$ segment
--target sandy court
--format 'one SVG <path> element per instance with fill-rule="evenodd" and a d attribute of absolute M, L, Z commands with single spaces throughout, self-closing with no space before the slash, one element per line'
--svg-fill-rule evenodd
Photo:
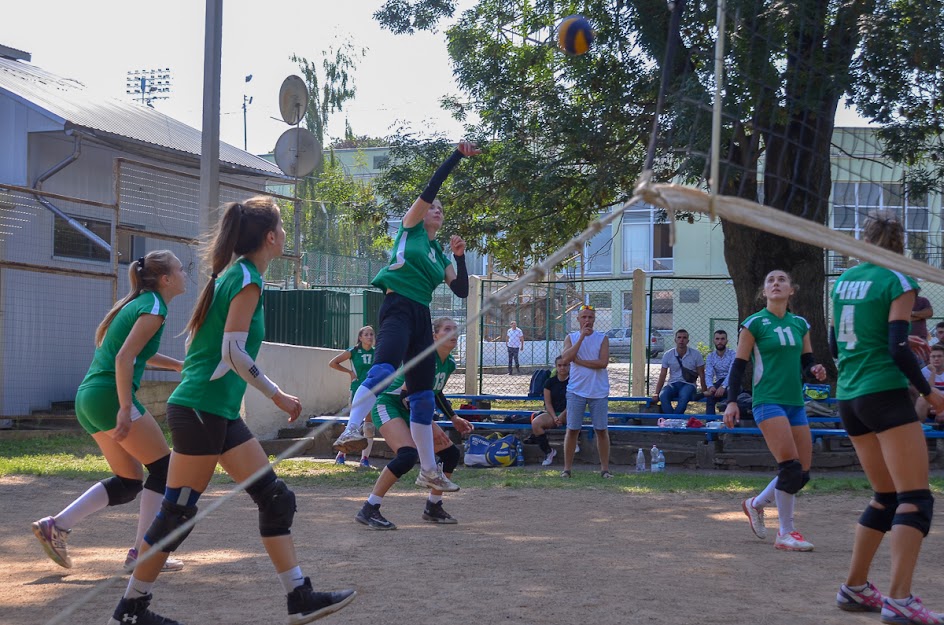
<path fill-rule="evenodd" d="M 736 496 L 721 494 L 631 494 L 608 490 L 468 489 L 448 498 L 446 508 L 460 520 L 459 526 L 433 526 L 420 520 L 425 495 L 417 490 L 394 492 L 385 501 L 383 512 L 401 528 L 393 532 L 368 531 L 352 520 L 367 490 L 299 487 L 295 534 L 305 572 L 322 588 L 357 587 L 360 595 L 351 606 L 323 622 L 384 624 L 409 623 L 440 624 L 509 623 L 614 625 L 628 623 L 757 625 L 879 623 L 877 616 L 845 613 L 834 608 L 834 595 L 848 564 L 852 528 L 866 500 L 865 494 L 803 496 L 797 506 L 797 525 L 816 546 L 814 553 L 783 553 L 752 536 Z M 0 622 L 14 624 L 43 623 L 119 569 L 135 532 L 136 504 L 106 510 L 75 529 L 70 540 L 75 567 L 69 571 L 56 566 L 44 554 L 28 527 L 32 520 L 56 512 L 88 485 L 82 481 L 33 477 L 0 477 Z M 256 512 L 248 496 L 240 494 L 199 525 L 177 554 L 186 561 L 186 570 L 160 577 L 153 606 L 158 612 L 186 623 L 284 623 L 284 595 L 257 538 Z M 944 610 L 944 531 L 937 525 L 925 545 L 914 588 L 932 609 Z M 79 609 L 69 623 L 105 623 L 124 587 L 123 580 Z M 888 551 L 883 545 L 871 580 L 882 590 L 888 587 Z M 214 500 L 229 487 L 215 487 L 202 501 Z M 773 535 L 776 519 L 772 510 L 767 523 Z"/>

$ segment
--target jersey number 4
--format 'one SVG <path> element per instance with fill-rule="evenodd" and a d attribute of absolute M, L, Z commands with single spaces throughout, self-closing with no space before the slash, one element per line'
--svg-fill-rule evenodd
<path fill-rule="evenodd" d="M 791 346 L 795 346 L 796 342 L 793 336 L 790 328 L 777 327 L 773 329 L 777 334 L 779 338 L 780 342 L 782 346 L 790 345 Z"/>
<path fill-rule="evenodd" d="M 844 305 L 841 310 L 837 337 L 837 342 L 844 343 L 847 350 L 851 350 L 855 349 L 857 339 L 854 328 L 854 321 L 855 305 Z"/>

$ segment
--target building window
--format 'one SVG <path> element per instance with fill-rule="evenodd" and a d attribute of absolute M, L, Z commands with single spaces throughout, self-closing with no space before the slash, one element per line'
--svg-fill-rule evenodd
<path fill-rule="evenodd" d="M 389 156 L 384 155 L 380 156 L 373 156 L 372 162 L 374 170 L 378 170 L 385 169 L 389 167 Z"/>
<path fill-rule="evenodd" d="M 66 220 L 56 216 L 54 223 L 54 248 L 53 252 L 55 256 L 62 257 L 107 262 L 111 259 L 109 252 L 96 244 L 83 234 L 72 227 Z M 98 220 L 77 216 L 72 216 L 76 221 L 97 236 L 106 241 L 111 241 L 111 222 Z"/>
<path fill-rule="evenodd" d="M 833 210 L 832 221 L 833 229 L 850 235 L 858 239 L 862 239 L 862 231 L 869 212 L 875 209 L 886 209 L 894 212 L 905 226 L 905 246 L 913 259 L 928 262 L 929 203 L 926 195 L 909 195 L 901 184 L 892 183 L 838 182 L 833 185 Z M 830 253 L 830 270 L 841 271 L 854 265 L 857 261 L 846 256 Z"/>
<path fill-rule="evenodd" d="M 672 248 L 669 244 L 670 224 L 657 222 L 660 214 L 655 208 L 645 208 L 641 210 L 632 210 L 625 213 L 622 226 L 623 238 L 622 273 L 630 273 L 638 268 L 648 272 L 672 272 L 674 267 Z"/>
<path fill-rule="evenodd" d="M 142 236 L 132 234 L 125 231 L 119 231 L 117 234 L 117 240 L 116 251 L 118 254 L 118 262 L 121 264 L 129 264 L 134 260 L 146 255 L 146 238 Z"/>
<path fill-rule="evenodd" d="M 606 226 L 586 244 L 584 263 L 584 272 L 592 274 L 612 274 L 612 226 Z"/>

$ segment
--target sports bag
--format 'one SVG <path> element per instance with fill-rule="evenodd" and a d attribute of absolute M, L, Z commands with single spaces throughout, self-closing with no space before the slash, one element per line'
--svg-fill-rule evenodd
<path fill-rule="evenodd" d="M 486 437 L 478 434 L 471 434 L 465 444 L 464 464 L 468 467 L 504 467 L 517 466 L 519 456 L 523 456 L 523 449 L 522 444 L 512 433 L 504 436 L 496 432 Z"/>
<path fill-rule="evenodd" d="M 530 382 L 528 394 L 529 397 L 543 397 L 543 393 L 544 385 L 549 378 L 551 373 L 549 369 L 537 369 L 532 375 Z"/>

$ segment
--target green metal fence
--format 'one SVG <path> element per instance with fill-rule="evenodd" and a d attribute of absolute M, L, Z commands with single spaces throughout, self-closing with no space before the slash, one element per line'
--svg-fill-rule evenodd
<path fill-rule="evenodd" d="M 296 345 L 342 349 L 349 346 L 351 312 L 350 307 L 350 295 L 343 292 L 323 290 L 267 290 L 264 297 L 265 331 L 267 341 Z"/>

